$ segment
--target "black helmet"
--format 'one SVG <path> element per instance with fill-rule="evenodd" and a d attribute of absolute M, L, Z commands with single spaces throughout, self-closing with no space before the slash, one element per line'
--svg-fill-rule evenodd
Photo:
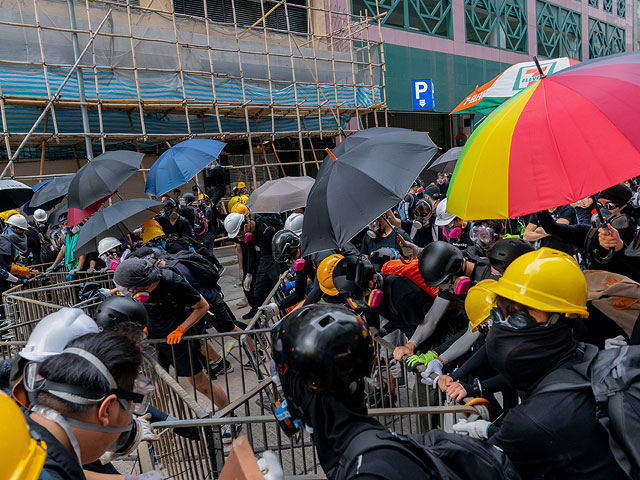
<path fill-rule="evenodd" d="M 291 392 L 288 388 L 292 378 L 297 377 L 308 390 L 326 393 L 341 393 L 346 391 L 352 383 L 370 374 L 374 359 L 375 348 L 372 335 L 367 325 L 360 316 L 345 307 L 333 305 L 312 304 L 296 310 L 286 316 L 272 328 L 272 355 L 277 367 L 285 395 L 290 406 L 296 407 L 295 403 L 291 406 Z"/>
<path fill-rule="evenodd" d="M 371 262 L 363 255 L 346 255 L 336 266 L 332 274 L 333 282 L 335 287 L 341 294 L 349 297 L 359 295 L 365 292 L 368 288 L 368 284 L 373 278 L 376 272 Z"/>
<path fill-rule="evenodd" d="M 196 202 L 196 196 L 192 193 L 186 193 L 182 195 L 182 199 L 185 205 L 189 205 L 195 202 Z"/>
<path fill-rule="evenodd" d="M 453 245 L 443 241 L 437 241 L 427 245 L 422 251 L 419 256 L 418 263 L 418 268 L 427 286 L 434 287 L 439 285 L 446 281 L 449 277 L 459 274 L 462 270 L 464 263 L 464 258 L 461 251 Z"/>
<path fill-rule="evenodd" d="M 528 242 L 520 238 L 506 238 L 495 243 L 488 253 L 488 257 L 492 266 L 498 271 L 503 272 L 513 260 L 524 254 L 534 250 L 533 246 Z"/>
<path fill-rule="evenodd" d="M 97 308 L 94 318 L 100 328 L 110 330 L 117 328 L 118 324 L 125 322 L 133 323 L 139 325 L 141 329 L 148 326 L 148 314 L 143 304 L 129 296 L 115 295 L 104 300 Z"/>
<path fill-rule="evenodd" d="M 272 243 L 272 252 L 273 258 L 276 262 L 281 263 L 292 260 L 293 259 L 297 249 L 301 247 L 301 240 L 295 233 L 289 230 L 280 230 L 273 236 Z"/>
<path fill-rule="evenodd" d="M 394 248 L 384 247 L 374 251 L 370 254 L 369 259 L 374 268 L 376 272 L 380 272 L 384 264 L 392 260 L 397 260 L 400 256 L 399 252 Z"/>

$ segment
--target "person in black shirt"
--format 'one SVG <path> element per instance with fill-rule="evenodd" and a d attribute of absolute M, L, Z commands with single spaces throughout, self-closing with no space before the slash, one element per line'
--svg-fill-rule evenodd
<path fill-rule="evenodd" d="M 384 215 L 370 223 L 366 234 L 363 238 L 360 253 L 370 255 L 372 252 L 384 247 L 393 248 L 397 250 L 400 248 L 400 241 L 398 235 L 402 236 L 406 241 L 410 242 L 411 238 L 403 231 L 391 225 L 387 220 L 387 214 Z"/>
<path fill-rule="evenodd" d="M 182 342 L 182 336 L 199 322 L 209 309 L 207 301 L 179 274 L 168 268 L 159 268 L 146 260 L 135 258 L 127 258 L 117 268 L 114 275 L 114 283 L 130 290 L 134 298 L 144 303 L 149 317 L 149 338 L 154 339 L 167 338 L 167 343 L 157 343 L 160 362 L 163 366 L 173 365 L 178 376 L 187 377 L 197 390 L 210 397 L 218 408 L 224 408 L 230 403 L 223 389 L 208 378 L 203 369 L 206 364 L 206 360 L 200 351 L 199 341 L 189 340 Z"/>
<path fill-rule="evenodd" d="M 574 248 L 566 243 L 556 238 L 544 229 L 541 225 L 538 214 L 534 214 L 529 217 L 529 221 L 522 239 L 532 242 L 536 242 L 536 247 L 547 247 L 562 251 L 570 255 L 574 254 Z M 548 210 L 555 222 L 559 224 L 568 225 L 574 225 L 578 222 L 575 210 L 571 205 L 565 205 L 564 206 L 552 208 Z"/>
<path fill-rule="evenodd" d="M 226 193 L 226 188 L 225 173 L 223 168 L 216 160 L 205 172 L 205 176 L 209 179 L 213 186 L 207 193 L 211 201 L 212 206 L 214 209 L 219 201 L 223 198 Z"/>

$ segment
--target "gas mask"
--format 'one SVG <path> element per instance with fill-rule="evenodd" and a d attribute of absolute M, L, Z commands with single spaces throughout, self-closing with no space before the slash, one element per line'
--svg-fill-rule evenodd
<path fill-rule="evenodd" d="M 91 353 L 77 347 L 68 347 L 60 353 L 70 354 L 82 357 L 94 366 L 97 371 L 107 380 L 110 390 L 107 394 L 99 396 L 93 391 L 89 391 L 81 386 L 64 384 L 53 382 L 39 376 L 37 372 L 38 363 L 30 362 L 25 366 L 24 375 L 24 385 L 30 397 L 33 411 L 58 424 L 65 432 L 80 464 L 82 463 L 80 447 L 74 434 L 72 428 L 108 433 L 116 433 L 120 434 L 109 449 L 115 452 L 123 451 L 129 445 L 132 432 L 136 427 L 132 414 L 135 411 L 146 411 L 152 391 L 148 387 L 153 384 L 139 376 L 134 382 L 134 391 L 126 391 L 119 388 L 114 378 L 100 359 Z M 128 414 L 129 422 L 122 427 L 106 426 L 82 421 L 62 415 L 59 411 L 37 404 L 37 392 L 45 392 L 68 402 L 81 405 L 100 405 L 108 395 L 115 394 L 118 401 Z M 142 386 L 144 391 L 138 390 Z"/>
<path fill-rule="evenodd" d="M 438 183 L 436 184 L 443 185 L 446 181 L 446 177 L 442 176 L 444 177 L 438 177 L 436 181 Z"/>
<path fill-rule="evenodd" d="M 146 302 L 149 300 L 151 294 L 147 291 L 140 291 L 135 293 L 131 293 L 133 299 L 134 299 L 144 304 Z"/>
<path fill-rule="evenodd" d="M 371 222 L 368 226 L 367 234 L 370 238 L 375 239 L 379 236 L 381 229 L 381 223 L 379 219 L 375 219 L 375 220 Z"/>
<path fill-rule="evenodd" d="M 461 222 L 463 227 L 455 226 L 455 219 L 447 225 L 443 227 L 443 234 L 446 238 L 451 239 L 455 239 L 459 238 L 462 234 L 462 229 L 466 226 L 466 222 Z"/>
<path fill-rule="evenodd" d="M 80 228 L 80 226 L 79 225 L 75 225 L 71 227 L 67 227 L 68 232 L 73 235 L 74 235 L 79 232 Z"/>
<path fill-rule="evenodd" d="M 375 279 L 375 287 L 366 292 L 360 297 L 347 298 L 347 303 L 352 309 L 357 310 L 367 308 L 374 309 L 380 306 L 384 295 L 381 289 L 383 280 L 383 276 L 377 272 L 374 277 Z"/>
<path fill-rule="evenodd" d="M 488 248 L 494 241 L 497 236 L 492 228 L 481 225 L 474 225 L 471 229 L 471 239 L 476 247 L 484 254 L 486 254 Z"/>
<path fill-rule="evenodd" d="M 429 199 L 420 199 L 416 204 L 413 211 L 414 217 L 413 227 L 417 230 L 428 225 L 429 220 L 432 216 L 433 212 L 433 205 Z"/>

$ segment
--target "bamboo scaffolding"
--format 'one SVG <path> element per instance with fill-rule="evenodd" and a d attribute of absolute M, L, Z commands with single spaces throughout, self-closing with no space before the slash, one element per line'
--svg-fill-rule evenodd
<path fill-rule="evenodd" d="M 270 144 L 282 175 L 285 165 L 298 166 L 301 174 L 307 174 L 307 164 L 319 168 L 325 145 L 315 148 L 314 141 L 355 133 L 354 124 L 346 124 L 344 119 L 373 114 L 377 126 L 379 110 L 386 114 L 384 74 L 375 75 L 384 69 L 380 13 L 374 16 L 352 14 L 349 0 L 343 0 L 347 9 L 336 8 L 338 0 L 296 5 L 277 0 L 267 7 L 266 0 L 260 0 L 259 19 L 248 26 L 239 24 L 236 0 L 231 3 L 233 23 L 212 21 L 206 0 L 202 0 L 204 17 L 187 15 L 149 3 L 134 6 L 131 1 L 85 0 L 86 28 L 40 24 L 38 15 L 49 0 L 33 0 L 35 23 L 0 20 L 1 25 L 35 30 L 40 48 L 40 61 L 28 57 L 24 59 L 0 58 L 0 66 L 41 67 L 47 94 L 41 97 L 22 94 L 3 95 L 0 83 L 0 111 L 7 158 L 14 160 L 26 145 L 40 149 L 38 157 L 43 163 L 46 150 L 59 146 L 74 149 L 81 157 L 82 139 L 101 144 L 102 152 L 114 144 L 129 145 L 139 151 L 145 151 L 165 143 L 173 144 L 189 138 L 205 138 L 246 143 L 248 157 L 243 165 L 224 165 L 232 170 L 249 170 L 254 189 L 263 173 L 273 177 L 265 148 Z M 45 59 L 45 31 L 90 38 L 81 55 L 91 49 L 91 60 L 81 61 L 86 80 L 94 89 L 86 91 L 84 101 L 61 94 L 62 88 L 82 57 L 70 65 L 62 55 L 55 63 Z M 62 111 L 82 109 L 93 113 L 99 127 L 93 132 L 68 131 L 61 121 Z M 107 56 L 98 58 L 95 40 L 128 42 L 129 49 L 119 46 L 118 55 L 131 55 L 129 64 L 101 64 Z M 41 110 L 41 116 L 29 132 L 16 131 L 7 107 L 25 107 Z M 119 74 L 132 76 L 131 94 L 126 98 L 105 98 L 103 74 L 116 78 Z M 175 98 L 155 98 L 148 80 L 155 74 L 172 74 L 176 79 Z M 150 62 L 145 56 L 144 43 L 152 43 L 162 50 L 164 44 L 175 50 L 175 66 Z M 100 30 L 106 19 L 93 31 L 92 19 L 101 8 L 108 9 L 113 28 Z M 291 31 L 293 12 L 306 15 L 307 29 L 303 32 Z M 161 121 L 170 114 L 174 127 L 159 132 L 148 118 L 149 114 Z M 114 117 L 104 116 L 113 111 L 126 113 L 129 125 L 114 128 Z M 221 96 L 223 82 L 237 82 L 239 96 Z M 189 84 L 202 86 L 204 79 L 209 90 L 206 99 L 192 94 Z M 276 138 L 288 138 L 297 149 L 276 149 Z M 68 76 L 55 94 L 51 86 L 62 70 Z M 225 127 L 224 118 L 244 119 L 244 127 Z M 299 161 L 281 161 L 277 151 L 298 154 Z M 291 95 L 286 102 L 279 101 L 276 91 L 290 88 Z M 256 162 L 254 149 L 260 143 L 265 164 Z M 263 98 L 249 97 L 252 87 L 264 88 Z M 372 100 L 360 103 L 357 96 L 363 87 Z M 149 15 L 163 19 L 167 27 L 157 27 Z M 282 119 L 292 120 L 287 128 L 277 124 Z M 37 125 L 46 116 L 45 128 L 36 131 Z M 231 61 L 236 65 L 224 70 L 219 66 Z M 378 35 L 369 36 L 369 29 L 378 26 Z M 277 14 L 282 25 L 268 20 Z M 20 143 L 18 149 L 12 152 L 10 142 Z M 264 75 L 255 65 L 264 65 Z M 160 39 L 160 28 L 168 35 Z"/>

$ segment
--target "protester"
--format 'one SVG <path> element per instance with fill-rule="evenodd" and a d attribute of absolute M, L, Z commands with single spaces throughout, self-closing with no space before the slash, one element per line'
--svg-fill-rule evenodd
<path fill-rule="evenodd" d="M 534 214 L 529 217 L 529 222 L 522 237 L 527 241 L 534 242 L 537 248 L 544 247 L 553 248 L 564 252 L 570 255 L 574 253 L 573 247 L 561 241 L 549 233 L 541 226 L 541 222 L 539 218 L 539 214 Z M 564 206 L 548 209 L 548 212 L 557 224 L 566 225 L 574 225 L 578 222 L 575 210 L 571 205 L 565 205 Z"/>
<path fill-rule="evenodd" d="M 403 231 L 395 227 L 393 227 L 387 218 L 387 213 L 370 223 L 366 234 L 363 238 L 362 245 L 360 251 L 362 254 L 369 255 L 374 251 L 384 247 L 399 249 L 402 242 L 399 237 L 406 241 L 410 242 L 411 238 Z"/>

